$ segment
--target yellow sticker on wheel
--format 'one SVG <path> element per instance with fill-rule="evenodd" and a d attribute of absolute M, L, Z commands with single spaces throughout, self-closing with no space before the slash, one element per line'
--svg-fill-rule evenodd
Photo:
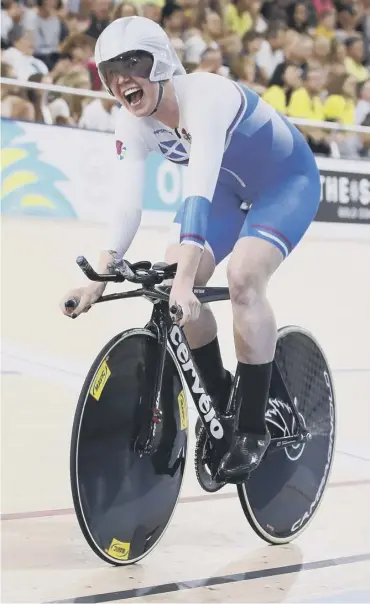
<path fill-rule="evenodd" d="M 107 554 L 116 559 L 121 560 L 127 560 L 129 556 L 130 548 L 130 543 L 120 541 L 114 538 L 113 539 L 108 550 L 105 550 Z"/>
<path fill-rule="evenodd" d="M 180 426 L 181 430 L 185 430 L 188 426 L 188 420 L 187 407 L 185 395 L 184 390 L 183 390 L 179 393 L 178 398 L 179 411 L 180 421 Z"/>
<path fill-rule="evenodd" d="M 104 360 L 96 374 L 95 378 L 90 389 L 90 393 L 98 402 L 100 398 L 106 383 L 110 376 L 111 372 L 109 368 L 106 360 Z"/>

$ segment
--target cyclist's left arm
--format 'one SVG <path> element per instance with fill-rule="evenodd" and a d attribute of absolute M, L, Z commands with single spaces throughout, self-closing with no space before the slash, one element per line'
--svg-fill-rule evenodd
<path fill-rule="evenodd" d="M 232 123 L 241 105 L 241 93 L 230 80 L 204 73 L 198 73 L 196 78 L 192 74 L 192 80 L 182 99 L 181 111 L 184 116 L 192 140 L 188 167 L 184 172 L 184 212 L 181 226 L 180 241 L 187 249 L 182 251 L 179 261 L 178 274 L 180 278 L 182 272 L 188 274 L 190 269 L 194 277 L 200 260 L 201 252 L 205 245 L 208 217 L 212 200 L 220 171 L 228 129 Z"/>
<path fill-rule="evenodd" d="M 205 243 L 208 216 L 219 174 L 224 153 L 227 132 L 234 119 L 241 104 L 241 94 L 234 84 L 229 80 L 209 74 L 201 73 L 196 83 L 192 82 L 192 88 L 185 101 L 184 114 L 192 139 L 188 168 L 184 172 L 184 216 L 181 227 L 181 243 L 192 243 L 203 248 Z"/>

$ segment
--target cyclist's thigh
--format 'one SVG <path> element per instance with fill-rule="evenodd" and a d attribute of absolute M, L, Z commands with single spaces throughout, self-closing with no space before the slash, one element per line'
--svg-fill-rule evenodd
<path fill-rule="evenodd" d="M 206 245 L 210 247 L 215 258 L 216 265 L 220 263 L 224 258 L 230 254 L 239 236 L 240 230 L 245 220 L 245 212 L 240 209 L 240 200 L 236 194 L 228 187 L 224 184 L 219 182 L 216 187 L 214 196 L 211 204 L 207 227 Z M 171 243 L 179 242 L 180 234 L 180 229 L 183 213 L 183 204 L 179 209 L 174 220 L 174 227 L 171 234 Z"/>
<path fill-rule="evenodd" d="M 307 230 L 316 215 L 320 201 L 321 186 L 318 171 L 312 170 L 312 174 L 308 173 L 303 175 L 290 175 L 280 184 L 261 194 L 253 204 L 240 231 L 239 238 L 251 236 L 264 239 L 277 247 L 282 253 L 285 258 L 299 242 Z"/>

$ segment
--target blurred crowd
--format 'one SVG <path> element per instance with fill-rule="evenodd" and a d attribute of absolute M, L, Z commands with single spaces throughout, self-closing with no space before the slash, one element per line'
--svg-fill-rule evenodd
<path fill-rule="evenodd" d="M 193 0 L 21 0 L 3 0 L 1 14 L 1 76 L 10 78 L 55 84 L 81 89 L 102 90 L 93 57 L 95 42 L 102 31 L 111 21 L 123 16 L 142 15 L 159 23 L 164 27 L 188 73 L 202 71 L 216 73 L 247 85 L 279 111 L 290 117 L 370 126 L 370 0 Z M 118 107 L 115 101 L 2 85 L 1 90 L 1 115 L 5 117 L 112 132 Z M 370 157 L 370 135 L 349 133 L 304 126 L 299 126 L 316 154 L 334 157 Z"/>

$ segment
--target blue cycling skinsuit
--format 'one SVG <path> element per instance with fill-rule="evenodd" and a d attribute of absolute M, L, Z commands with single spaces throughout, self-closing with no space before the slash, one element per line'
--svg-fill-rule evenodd
<path fill-rule="evenodd" d="M 249 89 L 223 77 L 207 73 L 195 73 L 174 77 L 173 81 L 180 109 L 180 122 L 178 128 L 172 129 L 152 117 L 137 118 L 122 108 L 119 114 L 116 132 L 118 171 L 122 191 L 113 212 L 109 234 L 109 248 L 123 255 L 128 248 L 140 224 L 142 200 L 145 182 L 145 162 L 148 154 L 153 151 L 173 162 L 186 167 L 184 171 L 183 202 L 175 218 L 174 232 L 178 242 L 211 247 L 217 264 L 230 253 L 239 238 L 251 236 L 264 239 L 279 249 L 284 258 L 294 249 L 315 217 L 320 201 L 320 176 L 314 157 L 303 136 L 290 122 Z M 244 209 L 246 205 L 250 208 L 247 214 Z"/>

